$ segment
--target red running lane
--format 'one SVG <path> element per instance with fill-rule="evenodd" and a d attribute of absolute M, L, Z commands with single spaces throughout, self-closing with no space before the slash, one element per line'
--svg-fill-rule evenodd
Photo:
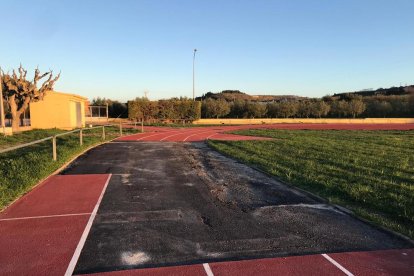
<path fill-rule="evenodd" d="M 274 124 L 272 125 L 251 125 L 229 126 L 212 126 L 188 128 L 180 128 L 176 129 L 167 127 L 145 127 L 146 133 L 135 134 L 118 138 L 117 141 L 146 141 L 185 142 L 190 142 L 203 141 L 207 139 L 222 140 L 268 140 L 268 138 L 260 137 L 235 135 L 226 133 L 234 130 L 255 129 L 272 129 L 303 130 L 307 129 L 312 130 L 410 130 L 414 129 L 414 124 Z"/>
<path fill-rule="evenodd" d="M 179 266 L 169 267 L 153 268 L 145 269 L 125 270 L 117 271 L 102 273 L 91 274 L 89 275 L 116 276 L 125 276 L 129 275 L 140 276 L 186 276 L 203 275 L 207 275 L 202 265 L 189 265 L 187 266 Z"/>
<path fill-rule="evenodd" d="M 355 275 L 414 275 L 414 249 L 407 249 L 403 250 L 389 250 L 366 252 L 338 253 L 329 255 Z"/>
<path fill-rule="evenodd" d="M 21 198 L 0 214 L 0 275 L 63 275 L 71 259 L 91 213 L 95 206 L 97 201 L 108 178 L 108 175 L 57 175 L 49 178 L 37 187 Z"/>
<path fill-rule="evenodd" d="M 310 255 L 306 256 L 300 256 L 281 258 L 264 259 L 240 261 L 217 263 L 210 263 L 211 270 L 215 276 L 222 275 L 236 276 L 237 275 L 259 275 L 263 276 L 280 275 L 342 275 L 341 271 L 320 255 Z"/>
<path fill-rule="evenodd" d="M 145 269 L 126 270 L 93 274 L 94 275 L 112 275 L 116 276 L 129 275 L 135 275 L 139 276 L 154 275 L 160 276 L 167 275 L 204 275 L 213 276 L 227 275 L 231 276 L 246 275 L 259 275 L 263 276 L 278 275 L 414 275 L 414 249 L 408 249 L 404 250 L 389 250 L 366 252 L 336 253 L 327 255 L 337 264 L 335 264 L 321 255 L 313 255 L 260 259 L 237 261 L 209 263 L 205 268 L 205 264 Z"/>

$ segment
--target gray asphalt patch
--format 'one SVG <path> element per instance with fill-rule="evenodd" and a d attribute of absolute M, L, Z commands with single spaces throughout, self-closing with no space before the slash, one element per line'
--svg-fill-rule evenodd
<path fill-rule="evenodd" d="M 87 273 L 135 268 L 187 264 L 224 260 L 236 260 L 254 258 L 351 251 L 374 250 L 412 247 L 406 241 L 368 225 L 329 205 L 280 183 L 274 179 L 211 150 L 202 143 L 106 143 L 77 159 L 63 174 L 113 173 L 74 273 Z"/>

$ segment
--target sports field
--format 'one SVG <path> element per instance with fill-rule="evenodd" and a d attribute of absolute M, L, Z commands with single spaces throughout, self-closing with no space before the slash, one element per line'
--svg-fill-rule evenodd
<path fill-rule="evenodd" d="M 0 247 L 9 249 L 0 251 L 0 275 L 67 275 L 91 273 L 110 275 L 329 275 L 412 275 L 414 270 L 413 242 L 405 238 L 362 221 L 342 209 L 289 184 L 293 184 L 323 196 L 333 202 L 359 210 L 376 211 L 392 222 L 392 214 L 405 211 L 412 216 L 409 209 L 401 209 L 398 204 L 382 209 L 364 207 L 380 202 L 380 193 L 349 200 L 358 190 L 346 190 L 359 178 L 385 180 L 388 199 L 397 194 L 403 178 L 412 180 L 412 138 L 414 125 L 282 125 L 222 126 L 187 128 L 145 127 L 145 133 L 126 135 L 94 148 L 81 155 L 56 175 L 51 176 L 0 213 Z M 258 166 L 261 159 L 282 166 L 274 175 L 288 167 L 288 173 L 280 176 L 287 184 L 214 150 L 205 143 L 206 138 L 209 144 L 230 155 L 234 149 L 240 160 Z M 408 164 L 403 168 L 399 163 L 403 153 L 408 153 Z M 332 178 L 332 185 L 326 187 L 317 181 Z M 399 197 L 412 204 L 410 193 L 406 192 Z M 388 183 L 387 175 L 393 179 L 399 174 L 399 183 Z M 312 177 L 297 183 L 299 173 Z M 385 168 L 382 177 L 376 169 L 380 164 Z M 348 129 L 376 129 L 376 131 L 352 131 Z M 410 226 L 400 223 L 402 233 Z M 382 159 L 374 158 L 373 153 L 382 153 Z M 382 151 L 371 148 L 368 144 L 377 145 Z M 314 130 L 285 130 L 288 128 Z"/>
<path fill-rule="evenodd" d="M 244 130 L 233 133 L 248 136 L 248 135 L 272 138 L 272 141 L 209 141 L 209 145 L 221 152 L 258 167 L 287 182 L 317 194 L 333 203 L 348 207 L 360 216 L 381 225 L 407 235 L 414 238 L 414 131 L 385 131 L 287 130 L 263 130 Z"/>

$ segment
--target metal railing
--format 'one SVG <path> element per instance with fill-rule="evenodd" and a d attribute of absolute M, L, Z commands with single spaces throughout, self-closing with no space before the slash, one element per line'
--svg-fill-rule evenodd
<path fill-rule="evenodd" d="M 105 127 L 119 126 L 119 135 L 122 136 L 123 134 L 123 125 L 131 125 L 132 123 L 124 123 L 120 122 L 119 124 L 109 124 L 92 127 L 76 129 L 71 131 L 66 132 L 57 134 L 53 136 L 48 137 L 27 143 L 22 144 L 11 147 L 4 149 L 0 149 L 0 154 L 8 152 L 26 147 L 41 143 L 52 139 L 52 152 L 53 160 L 56 161 L 57 159 L 57 137 L 59 137 L 74 133 L 79 132 L 79 145 L 82 146 L 83 144 L 83 136 L 84 136 L 83 132 L 94 129 L 102 128 L 102 132 L 101 135 L 102 141 L 106 141 L 106 134 Z M 143 122 L 141 122 L 141 131 L 144 132 Z M 137 126 L 137 122 L 132 124 L 134 124 L 135 129 Z"/>

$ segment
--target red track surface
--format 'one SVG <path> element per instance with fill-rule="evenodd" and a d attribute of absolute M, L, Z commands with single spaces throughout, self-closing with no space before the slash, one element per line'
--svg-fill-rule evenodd
<path fill-rule="evenodd" d="M 58 175 L 51 177 L 12 205 L 0 214 L 0 275 L 63 275 L 66 270 L 71 259 L 91 213 L 99 197 L 109 175 L 72 175 L 64 176 Z"/>
<path fill-rule="evenodd" d="M 64 274 L 74 253 L 92 211 L 105 185 L 108 175 L 60 175 L 51 177 L 12 205 L 0 214 L 0 275 L 60 275 Z M 197 265 L 119 271 L 100 274 L 110 275 L 210 275 L 245 275 L 343 275 L 344 271 L 357 275 L 414 275 L 414 249 L 367 252 L 357 252 L 329 254 L 327 258 L 322 255 L 315 255 L 215 263 L 211 263 L 207 266 Z M 201 141 L 207 139 L 229 139 L 233 140 L 258 139 L 257 137 L 230 135 L 223 132 L 241 129 L 258 128 L 302 129 L 332 129 L 403 130 L 414 129 L 414 124 L 367 125 L 297 124 L 280 124 L 274 125 L 235 126 L 205 127 L 178 129 L 155 127 L 147 127 L 145 133 L 132 135 L 120 138 L 119 141 Z"/>
<path fill-rule="evenodd" d="M 214 276 L 226 275 L 234 276 L 243 275 L 259 275 L 263 276 L 278 275 L 343 275 L 347 272 L 356 275 L 413 275 L 414 271 L 414 249 L 408 249 L 406 250 L 390 250 L 367 252 L 358 252 L 329 254 L 329 257 L 338 263 L 345 270 L 342 270 L 330 261 L 321 255 L 313 255 L 263 259 L 214 263 L 210 263 L 209 268 Z M 130 270 L 93 274 L 94 275 L 112 275 L 116 276 L 131 275 L 142 276 L 153 275 L 157 276 L 178 275 L 208 275 L 205 266 L 201 265 L 196 265 Z"/>
<path fill-rule="evenodd" d="M 414 124 L 276 124 L 272 125 L 252 125 L 230 126 L 220 126 L 185 128 L 153 127 L 144 127 L 145 133 L 141 133 L 127 136 L 117 139 L 119 141 L 154 141 L 177 142 L 186 142 L 203 141 L 207 139 L 222 140 L 264 140 L 267 138 L 259 137 L 234 135 L 226 133 L 234 130 L 251 129 L 290 129 L 294 130 L 301 129 L 328 130 L 410 130 L 414 129 Z"/>

